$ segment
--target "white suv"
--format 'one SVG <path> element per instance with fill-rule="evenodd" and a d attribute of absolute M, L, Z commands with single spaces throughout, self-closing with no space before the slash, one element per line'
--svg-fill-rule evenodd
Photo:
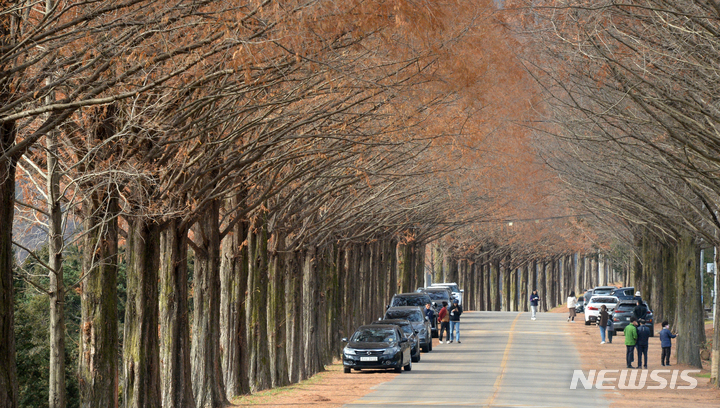
<path fill-rule="evenodd" d="M 599 315 L 601 306 L 605 305 L 609 314 L 613 311 L 619 301 L 618 297 L 607 295 L 593 295 L 590 300 L 585 306 L 584 317 L 585 315 L 585 324 L 588 325 L 595 322 L 599 321 Z"/>
<path fill-rule="evenodd" d="M 431 284 L 431 287 L 445 287 L 450 289 L 452 293 L 454 299 L 457 299 L 459 304 L 462 306 L 463 302 L 463 296 L 464 290 L 459 288 L 456 283 L 452 282 L 453 283 L 435 283 Z"/>

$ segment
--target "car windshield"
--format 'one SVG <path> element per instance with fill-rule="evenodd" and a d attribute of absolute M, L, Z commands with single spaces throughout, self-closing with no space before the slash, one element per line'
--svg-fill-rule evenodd
<path fill-rule="evenodd" d="M 406 297 L 398 296 L 393 299 L 391 306 L 395 307 L 398 306 L 419 306 L 423 307 L 428 303 L 428 298 L 419 296 Z"/>
<path fill-rule="evenodd" d="M 634 308 L 634 306 L 629 304 L 621 304 L 615 309 L 618 311 L 625 312 L 632 311 Z"/>
<path fill-rule="evenodd" d="M 597 297 L 599 298 L 595 298 L 591 299 L 591 303 L 602 303 L 606 304 L 613 303 L 613 304 L 618 302 L 616 298 L 608 297 Z"/>
<path fill-rule="evenodd" d="M 427 293 L 429 297 L 433 300 L 449 300 L 449 297 L 446 291 L 428 291 Z"/>
<path fill-rule="evenodd" d="M 598 295 L 610 294 L 613 290 L 614 289 L 595 289 L 593 294 Z"/>
<path fill-rule="evenodd" d="M 351 341 L 356 342 L 386 342 L 388 343 L 397 341 L 396 331 L 391 328 L 365 328 L 357 331 L 352 337 Z"/>
<path fill-rule="evenodd" d="M 410 324 L 404 323 L 406 324 L 401 323 L 391 322 L 387 323 L 380 321 L 375 324 L 381 324 L 396 325 L 400 327 L 403 331 L 404 333 L 408 335 L 412 335 L 413 333 L 413 329 Z"/>
<path fill-rule="evenodd" d="M 386 313 L 385 318 L 390 319 L 404 319 L 408 320 L 412 322 L 420 322 L 424 320 L 422 313 L 418 310 L 388 310 Z"/>

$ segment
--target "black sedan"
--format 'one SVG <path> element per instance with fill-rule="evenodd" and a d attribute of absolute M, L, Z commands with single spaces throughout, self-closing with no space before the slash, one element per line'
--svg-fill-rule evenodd
<path fill-rule="evenodd" d="M 397 372 L 401 372 L 403 368 L 407 371 L 412 370 L 411 347 L 410 341 L 402 334 L 401 328 L 395 325 L 382 325 L 374 324 L 359 327 L 349 340 L 343 338 L 343 342 L 349 342 L 343 350 L 343 364 L 345 373 L 350 373 L 352 369 L 358 370 L 365 369 L 393 369 Z"/>
<path fill-rule="evenodd" d="M 403 319 L 388 319 L 384 320 L 379 320 L 372 324 L 381 324 L 396 325 L 401 328 L 405 337 L 409 339 L 411 343 L 411 350 L 412 362 L 419 362 L 421 358 L 420 348 L 419 343 L 418 332 L 414 329 L 412 324 L 410 321 Z"/>
<path fill-rule="evenodd" d="M 617 305 L 612 314 L 612 317 L 614 325 L 614 329 L 616 333 L 624 331 L 624 329 L 630 322 L 630 318 L 634 315 L 633 311 L 636 306 L 636 301 L 620 301 Z M 643 319 L 645 321 L 645 325 L 650 329 L 650 336 L 654 337 L 654 316 L 646 302 L 642 302 L 646 308 L 646 312 Z"/>

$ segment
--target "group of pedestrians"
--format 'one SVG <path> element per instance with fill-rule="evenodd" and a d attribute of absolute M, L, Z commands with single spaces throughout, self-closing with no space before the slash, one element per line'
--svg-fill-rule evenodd
<path fill-rule="evenodd" d="M 442 304 L 443 306 L 438 313 L 438 319 L 441 325 L 439 333 L 439 343 L 443 344 L 443 334 L 446 333 L 447 343 L 453 343 L 453 336 L 457 343 L 461 343 L 460 338 L 460 317 L 463 311 L 457 299 L 455 299 L 452 306 L 448 306 L 447 302 L 443 301 Z"/>

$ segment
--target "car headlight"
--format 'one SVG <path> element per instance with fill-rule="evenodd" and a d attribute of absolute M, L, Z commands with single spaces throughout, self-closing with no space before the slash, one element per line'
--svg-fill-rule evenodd
<path fill-rule="evenodd" d="M 356 353 L 354 349 L 348 348 L 347 347 L 343 349 L 343 353 L 347 355 L 356 355 Z"/>
<path fill-rule="evenodd" d="M 383 354 L 386 355 L 390 355 L 395 354 L 398 350 L 397 348 L 393 347 L 385 349 L 385 350 Z"/>

